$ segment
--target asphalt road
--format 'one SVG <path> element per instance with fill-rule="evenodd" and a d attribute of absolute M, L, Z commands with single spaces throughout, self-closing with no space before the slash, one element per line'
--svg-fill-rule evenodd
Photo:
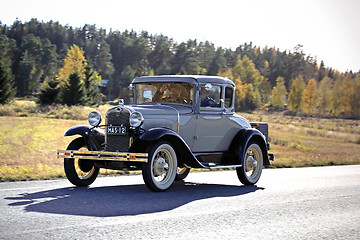
<path fill-rule="evenodd" d="M 158 193 L 150 192 L 143 183 L 142 176 L 101 177 L 89 188 L 74 188 L 66 179 L 45 181 L 0 183 L 0 239 L 360 239 L 360 166 L 337 166 L 294 169 L 265 169 L 257 186 L 242 186 L 238 180 L 234 171 L 191 173 L 185 182 L 176 182 L 168 192 Z"/>

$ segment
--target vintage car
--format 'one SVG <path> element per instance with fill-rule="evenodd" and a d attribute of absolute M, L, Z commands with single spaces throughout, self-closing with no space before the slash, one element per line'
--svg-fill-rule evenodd
<path fill-rule="evenodd" d="M 105 124 L 101 126 L 102 118 L 100 113 L 96 111 L 90 112 L 88 120 L 90 125 L 75 126 L 67 130 L 64 136 L 81 135 L 68 145 L 67 150 L 57 150 L 58 158 L 64 158 L 64 168 L 68 180 L 76 186 L 87 186 L 94 182 L 101 168 L 120 170 L 142 170 L 143 179 L 147 187 L 153 191 L 165 191 L 172 185 L 175 180 L 182 180 L 188 175 L 191 168 L 218 169 L 232 168 L 236 170 L 240 182 L 246 185 L 253 185 L 259 180 L 263 166 L 269 166 L 274 154 L 268 154 L 268 123 L 250 123 L 244 118 L 234 113 L 235 95 L 235 84 L 227 78 L 208 76 L 177 76 L 151 76 L 135 78 L 130 85 L 133 96 L 129 105 L 124 105 L 123 100 L 119 100 L 119 105 L 111 108 L 106 112 Z"/>

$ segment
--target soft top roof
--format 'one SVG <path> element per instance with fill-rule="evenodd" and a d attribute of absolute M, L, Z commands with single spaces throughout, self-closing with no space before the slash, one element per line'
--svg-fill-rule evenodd
<path fill-rule="evenodd" d="M 160 76 L 147 76 L 135 78 L 132 82 L 132 84 L 148 82 L 188 82 L 193 84 L 200 83 L 206 84 L 207 83 L 229 84 L 235 87 L 234 83 L 230 80 L 227 78 L 216 76 L 194 75 L 164 75 Z"/>

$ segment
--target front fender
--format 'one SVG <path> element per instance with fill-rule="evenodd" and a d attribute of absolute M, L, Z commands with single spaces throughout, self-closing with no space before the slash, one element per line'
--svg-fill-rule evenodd
<path fill-rule="evenodd" d="M 249 142 L 252 141 L 258 143 L 262 151 L 264 160 L 264 165 L 266 166 L 270 165 L 269 157 L 268 155 L 267 148 L 267 144 L 265 136 L 258 130 L 253 128 L 245 128 L 247 129 L 242 129 L 237 133 L 232 142 L 229 149 L 229 152 L 233 153 L 236 155 L 240 162 L 241 165 L 242 163 L 246 152 L 246 148 Z"/>
<path fill-rule="evenodd" d="M 186 144 L 184 140 L 182 139 L 180 135 L 179 135 L 174 131 L 170 129 L 164 128 L 152 128 L 140 136 L 139 138 L 144 141 L 154 141 L 159 139 L 165 136 L 171 136 L 176 137 L 182 140 L 184 144 Z"/>
<path fill-rule="evenodd" d="M 180 135 L 174 131 L 170 129 L 164 128 L 152 128 L 143 134 L 135 141 L 131 147 L 130 151 L 135 152 L 145 152 L 147 146 L 152 143 L 158 141 L 163 140 L 167 141 L 172 144 L 174 148 L 179 159 L 180 164 L 185 164 L 191 167 L 198 168 L 207 168 L 198 161 L 198 160 L 193 154 L 190 148 Z"/>
<path fill-rule="evenodd" d="M 70 128 L 65 132 L 64 136 L 68 136 L 79 135 L 83 137 L 83 138 L 90 150 L 96 151 L 97 150 L 102 150 L 104 146 L 105 140 L 105 136 L 104 132 L 100 129 L 87 125 L 78 125 Z"/>

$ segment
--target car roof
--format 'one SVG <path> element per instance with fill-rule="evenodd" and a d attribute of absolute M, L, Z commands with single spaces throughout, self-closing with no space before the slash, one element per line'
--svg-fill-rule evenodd
<path fill-rule="evenodd" d="M 164 75 L 160 76 L 146 76 L 135 78 L 132 83 L 134 84 L 138 83 L 151 82 L 173 82 L 188 82 L 194 84 L 198 83 L 201 84 L 211 83 L 226 84 L 231 85 L 235 88 L 235 85 L 230 79 L 218 76 L 195 75 L 194 75 Z"/>

